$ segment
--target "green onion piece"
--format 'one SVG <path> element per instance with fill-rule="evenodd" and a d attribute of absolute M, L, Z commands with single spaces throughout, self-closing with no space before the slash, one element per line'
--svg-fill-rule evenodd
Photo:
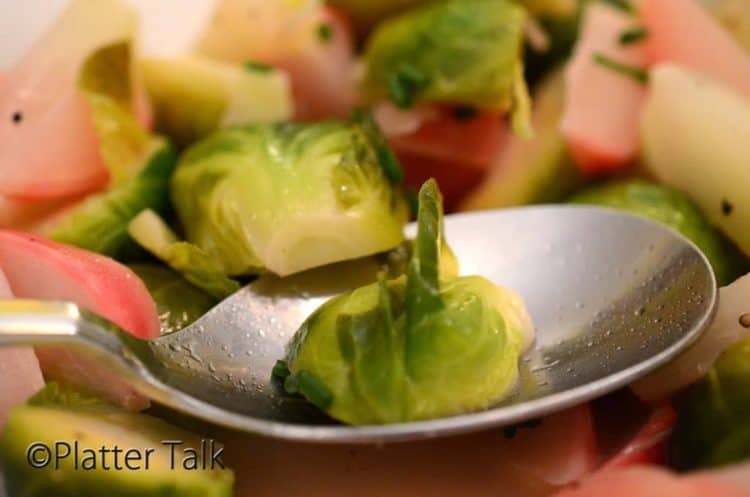
<path fill-rule="evenodd" d="M 622 32 L 619 37 L 619 43 L 622 45 L 628 45 L 637 43 L 645 39 L 648 35 L 648 30 L 644 27 L 638 27 L 629 29 Z"/>
<path fill-rule="evenodd" d="M 254 61 L 247 61 L 243 63 L 243 67 L 249 71 L 260 72 L 269 72 L 273 70 L 272 66 L 260 62 Z"/>
<path fill-rule="evenodd" d="M 320 380 L 308 371 L 302 370 L 297 373 L 288 376 L 284 384 L 285 391 L 290 394 L 301 393 L 310 402 L 322 410 L 327 410 L 333 401 L 333 394 Z"/>
<path fill-rule="evenodd" d="M 272 370 L 272 377 L 277 378 L 281 380 L 285 380 L 291 374 L 287 362 L 282 360 L 277 360 Z"/>
<path fill-rule="evenodd" d="M 592 56 L 595 63 L 620 74 L 630 77 L 641 83 L 647 83 L 649 78 L 648 72 L 643 68 L 631 66 L 614 60 L 600 53 L 596 53 Z"/>
<path fill-rule="evenodd" d="M 328 43 L 332 39 L 333 35 L 333 30 L 331 26 L 327 23 L 320 23 L 317 27 L 316 33 L 318 38 L 321 43 Z"/>

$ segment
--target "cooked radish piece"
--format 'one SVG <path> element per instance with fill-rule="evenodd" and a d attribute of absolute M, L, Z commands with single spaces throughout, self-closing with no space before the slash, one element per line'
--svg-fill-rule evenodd
<path fill-rule="evenodd" d="M 45 385 L 37 358 L 30 347 L 0 347 L 0 396 L 0 432 L 4 426 L 7 414 L 12 407 L 25 401 Z M 13 297 L 10 287 L 4 273 L 0 269 L 0 299 L 9 299 Z"/>
<path fill-rule="evenodd" d="M 216 7 L 213 20 L 204 33 L 196 49 L 202 55 L 236 63 L 261 63 L 281 68 L 291 75 L 297 118 L 311 120 L 333 117 L 347 117 L 355 100 L 355 62 L 353 38 L 349 24 L 340 12 L 315 0 L 296 2 L 269 2 L 265 0 L 221 0 Z"/>
<path fill-rule="evenodd" d="M 653 403 L 662 401 L 705 375 L 722 352 L 741 339 L 748 337 L 750 331 L 741 323 L 740 318 L 750 312 L 750 275 L 746 275 L 732 284 L 720 289 L 718 311 L 711 325 L 689 349 L 677 358 L 660 369 L 631 385 L 632 390 L 644 401 Z"/>
<path fill-rule="evenodd" d="M 13 293 L 16 297 L 55 300 L 67 300 L 72 301 L 112 321 L 128 332 L 139 338 L 154 338 L 159 335 L 160 327 L 156 306 L 145 286 L 133 272 L 111 259 L 79 249 L 48 241 L 29 234 L 0 229 L 0 266 L 4 270 Z M 67 381 L 97 393 L 128 408 L 145 408 L 149 403 L 123 383 L 111 372 L 88 359 L 65 349 L 47 348 L 38 350 L 42 368 L 48 377 Z"/>
<path fill-rule="evenodd" d="M 692 476 L 678 476 L 663 468 L 643 466 L 617 470 L 605 470 L 597 473 L 577 487 L 557 493 L 554 497 L 703 497 L 707 496 L 716 497 L 748 497 L 748 490 L 732 483 L 724 481 L 709 474 Z"/>
<path fill-rule="evenodd" d="M 666 464 L 667 446 L 668 439 L 677 420 L 677 414 L 671 405 L 667 404 L 654 409 L 638 432 L 611 458 L 607 462 L 603 467 L 608 469 L 615 468 L 621 468 L 636 465 L 650 464 L 661 465 Z"/>
<path fill-rule="evenodd" d="M 590 173 L 604 172 L 623 167 L 635 159 L 638 149 L 638 130 L 639 112 L 645 93 L 645 86 L 629 75 L 605 66 L 601 61 L 601 57 L 632 69 L 642 68 L 645 63 L 645 54 L 640 44 L 623 45 L 618 42 L 622 32 L 635 26 L 638 21 L 624 12 L 601 3 L 590 3 L 586 10 L 580 37 L 575 47 L 573 56 L 566 69 L 566 97 L 561 126 L 572 155 L 581 170 Z"/>
<path fill-rule="evenodd" d="M 49 32 L 41 38 L 18 64 L 5 75 L 0 94 L 0 181 L 0 195 L 31 199 L 64 197 L 86 193 L 102 188 L 108 182 L 108 173 L 99 152 L 98 141 L 87 99 L 78 89 L 79 72 L 86 57 L 99 48 L 132 35 L 135 24 L 134 14 L 117 0 L 75 0 Z M 148 110 L 144 99 L 135 99 L 142 120 L 148 121 Z"/>
<path fill-rule="evenodd" d="M 640 8 L 640 17 L 649 32 L 644 44 L 647 61 L 650 65 L 668 62 L 708 75 L 723 82 L 741 92 L 750 95 L 750 56 L 722 25 L 696 1 L 676 0 L 642 0 Z"/>
<path fill-rule="evenodd" d="M 243 476 L 237 484 L 236 492 L 238 497 L 261 495 L 266 497 L 352 495 L 360 497 L 410 497 L 419 496 L 442 497 L 542 497 L 550 495 L 558 485 L 572 482 L 586 476 L 592 469 L 597 457 L 588 405 L 561 412 L 543 419 L 540 425 L 508 429 L 500 429 L 449 438 L 388 445 L 382 447 L 370 446 L 323 445 L 287 442 L 260 437 L 235 437 L 228 442 L 225 461 Z M 289 461 L 305 461 L 291 466 Z"/>

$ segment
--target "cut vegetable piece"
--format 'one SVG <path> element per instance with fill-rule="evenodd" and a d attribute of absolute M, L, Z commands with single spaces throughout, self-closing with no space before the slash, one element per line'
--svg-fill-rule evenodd
<path fill-rule="evenodd" d="M 641 82 L 596 62 L 597 54 L 618 63 L 634 67 L 643 67 L 645 63 L 645 54 L 640 44 L 622 45 L 617 39 L 623 31 L 633 27 L 636 21 L 625 12 L 602 3 L 592 2 L 586 8 L 580 37 L 575 47 L 573 56 L 566 69 L 565 81 L 566 85 L 565 105 L 561 124 L 562 130 L 575 160 L 581 170 L 587 173 L 602 173 L 623 167 L 635 159 L 638 149 L 638 124 L 645 88 Z"/>
<path fill-rule="evenodd" d="M 199 57 L 184 57 L 176 59 L 158 59 L 148 58 L 141 61 L 141 66 L 147 88 L 154 105 L 157 129 L 174 139 L 177 144 L 184 146 L 204 137 L 217 129 L 237 124 L 265 123 L 286 120 L 292 117 L 293 107 L 289 78 L 284 72 L 271 68 L 261 70 Z"/>
<path fill-rule="evenodd" d="M 169 208 L 169 180 L 178 159 L 170 144 L 160 141 L 160 145 L 148 159 L 136 177 L 109 191 L 89 197 L 80 204 L 59 214 L 47 230 L 48 237 L 56 241 L 73 245 L 108 256 L 123 259 L 133 253 L 135 248 L 127 232 L 130 221 L 144 209 L 149 208 L 162 213 Z"/>
<path fill-rule="evenodd" d="M 0 196 L 0 229 L 10 229 L 35 233 L 39 233 L 48 222 L 61 212 L 80 202 L 80 197 L 39 200 L 21 199 Z"/>
<path fill-rule="evenodd" d="M 582 408 L 573 408 L 544 418 L 536 423 L 438 439 L 389 444 L 382 446 L 317 444 L 288 442 L 262 437 L 234 437 L 227 441 L 226 462 L 244 477 L 238 479 L 236 491 L 238 496 L 286 497 L 296 495 L 311 497 L 328 497 L 342 493 L 359 497 L 410 497 L 419 496 L 442 497 L 543 497 L 551 495 L 556 487 L 549 481 L 560 481 L 567 468 L 587 466 L 587 471 L 581 474 L 569 473 L 563 480 L 576 481 L 588 475 L 588 464 L 578 465 L 574 461 L 595 461 L 597 456 L 589 442 L 592 427 L 578 422 Z M 518 447 L 524 451 L 524 456 L 517 459 L 513 450 Z M 289 461 L 304 461 L 304 464 L 289 465 Z M 551 454 L 560 458 L 552 461 Z"/>
<path fill-rule="evenodd" d="M 643 466 L 618 470 L 607 470 L 596 473 L 593 477 L 583 481 L 578 487 L 559 492 L 553 497 L 703 497 L 707 496 L 718 497 L 747 497 L 748 491 L 738 486 L 720 479 L 702 475 L 692 476 L 678 476 L 663 468 Z"/>
<path fill-rule="evenodd" d="M 563 198 L 583 181 L 570 158 L 565 141 L 560 130 L 560 119 L 563 111 L 564 85 L 562 73 L 557 71 L 540 84 L 534 95 L 534 107 L 532 119 L 532 125 L 535 131 L 534 137 L 530 139 L 513 136 L 508 137 L 499 156 L 495 160 L 490 173 L 483 182 L 460 206 L 460 210 L 476 210 L 557 201 Z"/>
<path fill-rule="evenodd" d="M 381 24 L 369 39 L 365 53 L 365 72 L 361 86 L 365 97 L 374 101 L 388 96 L 399 107 L 409 107 L 418 101 L 439 102 L 468 105 L 500 112 L 510 112 L 514 130 L 522 134 L 529 134 L 528 114 L 529 106 L 527 90 L 523 75 L 523 27 L 525 20 L 525 11 L 511 2 L 502 0 L 450 0 L 415 9 Z"/>
<path fill-rule="evenodd" d="M 131 10 L 117 0 L 76 0 L 67 9 L 57 23 L 6 76 L 0 96 L 0 115 L 5 116 L 0 128 L 0 194 L 26 198 L 56 198 L 87 193 L 104 187 L 108 180 L 108 173 L 99 151 L 99 143 L 88 101 L 78 90 L 78 78 L 84 59 L 100 47 L 131 37 L 135 26 L 135 17 Z"/>
<path fill-rule="evenodd" d="M 190 283 L 178 273 L 165 266 L 154 264 L 142 263 L 129 266 L 144 282 L 156 303 L 161 323 L 161 335 L 171 333 L 182 329 L 201 317 L 216 304 L 217 300 Z"/>
<path fill-rule="evenodd" d="M 284 2 L 269 2 L 265 0 L 221 0 L 217 5 L 212 22 L 204 33 L 196 48 L 197 54 L 233 63 L 258 62 L 281 68 L 290 73 L 295 101 L 295 116 L 305 120 L 314 120 L 329 117 L 347 117 L 354 102 L 355 59 L 352 37 L 345 19 L 332 9 L 315 0 Z"/>
<path fill-rule="evenodd" d="M 290 343 L 285 361 L 288 375 L 283 380 L 287 393 L 299 393 L 333 418 L 352 424 L 384 424 L 429 419 L 485 409 L 504 398 L 512 389 L 518 379 L 518 358 L 533 339 L 533 326 L 519 295 L 478 276 L 442 278 L 440 260 L 443 253 L 442 200 L 435 181 L 431 179 L 419 192 L 418 231 L 405 275 L 388 281 L 381 277 L 378 282 L 358 288 L 327 301 L 302 324 Z"/>
<path fill-rule="evenodd" d="M 7 487 L 10 495 L 34 497 L 78 497 L 84 495 L 90 497 L 162 497 L 169 496 L 192 497 L 231 497 L 234 476 L 232 471 L 214 462 L 211 456 L 222 448 L 218 442 L 203 440 L 198 436 L 170 425 L 160 419 L 148 415 L 127 413 L 112 407 L 99 406 L 62 407 L 58 406 L 22 406 L 13 410 L 0 442 L 0 455 L 3 461 Z M 52 456 L 50 464 L 39 467 L 30 464 L 28 447 L 41 446 L 57 451 L 58 458 Z"/>
<path fill-rule="evenodd" d="M 747 166 L 747 158 L 750 154 L 750 100 L 726 86 L 703 76 L 673 65 L 662 65 L 652 71 L 651 90 L 644 110 L 641 128 L 643 156 L 646 167 L 659 181 L 688 193 L 701 208 L 712 223 L 720 228 L 728 238 L 732 239 L 745 254 L 750 255 L 750 197 L 746 194 L 750 186 L 750 170 Z"/>
<path fill-rule="evenodd" d="M 147 209 L 136 216 L 130 223 L 128 227 L 128 232 L 133 239 L 146 249 L 185 277 L 186 280 L 218 300 L 222 300 L 238 290 L 241 286 L 238 282 L 227 277 L 216 260 L 198 246 L 178 240 L 176 235 L 154 211 Z"/>
<path fill-rule="evenodd" d="M 599 205 L 627 211 L 657 221 L 676 230 L 696 244 L 709 260 L 720 285 L 728 284 L 747 271 L 747 261 L 706 219 L 704 215 L 687 195 L 680 191 L 641 179 L 608 182 L 591 187 L 575 194 L 569 201 L 576 203 Z"/>
<path fill-rule="evenodd" d="M 672 63 L 691 70 L 703 73 L 726 84 L 750 97 L 750 56 L 714 18 L 695 1 L 675 0 L 642 0 L 640 8 L 640 19 L 649 31 L 649 35 L 644 45 L 649 65 Z"/>
<path fill-rule="evenodd" d="M 28 347 L 0 347 L 0 392 L 0 433 L 2 433 L 8 413 L 13 406 L 24 402 L 44 386 L 44 382 L 37 358 L 32 348 Z M 13 295 L 4 273 L 0 269 L 0 299 L 12 299 Z"/>
<path fill-rule="evenodd" d="M 667 443 L 677 419 L 677 413 L 671 405 L 667 404 L 654 409 L 642 427 L 629 442 L 604 464 L 603 468 L 608 469 L 629 467 L 629 466 L 650 464 L 655 465 L 665 465 L 667 461 Z"/>
<path fill-rule="evenodd" d="M 159 336 L 159 320 L 155 304 L 144 285 L 130 270 L 111 259 L 76 248 L 63 245 L 27 234 L 3 230 L 0 234 L 0 266 L 5 272 L 15 297 L 55 300 L 70 300 L 112 321 L 128 332 L 139 338 L 154 338 Z M 148 401 L 137 394 L 113 373 L 87 358 L 66 349 L 46 348 L 37 350 L 42 369 L 48 377 L 67 381 L 98 393 L 113 401 L 130 408 L 142 408 L 148 406 Z"/>
<path fill-rule="evenodd" d="M 651 403 L 659 402 L 668 398 L 680 390 L 703 377 L 711 368 L 722 352 L 738 341 L 750 335 L 750 330 L 744 326 L 740 320 L 746 314 L 750 320 L 750 275 L 746 275 L 730 285 L 720 290 L 718 311 L 711 325 L 687 351 L 662 368 L 630 386 L 641 399 Z"/>
<path fill-rule="evenodd" d="M 587 403 L 552 416 L 542 419 L 539 426 L 529 429 L 521 429 L 507 444 L 508 454 L 512 454 L 513 464 L 523 468 L 535 477 L 555 486 L 561 486 L 576 482 L 594 471 L 598 463 L 598 456 L 596 438 L 591 410 Z"/>
<path fill-rule="evenodd" d="M 311 124 L 295 123 L 247 126 L 222 130 L 195 145 L 184 153 L 172 180 L 172 198 L 189 240 L 217 259 L 226 275 L 238 275 L 268 270 L 282 276 L 338 261 L 362 257 L 391 249 L 403 241 L 403 229 L 407 216 L 406 204 L 396 183 L 401 173 L 374 125 L 367 119 L 358 118 L 349 122 L 327 121 Z"/>

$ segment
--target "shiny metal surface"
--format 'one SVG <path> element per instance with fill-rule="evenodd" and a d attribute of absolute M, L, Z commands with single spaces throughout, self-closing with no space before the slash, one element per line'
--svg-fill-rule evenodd
<path fill-rule="evenodd" d="M 240 290 L 189 327 L 146 344 L 103 328 L 102 321 L 71 304 L 12 301 L 0 303 L 0 345 L 74 343 L 97 355 L 144 394 L 161 403 L 216 424 L 279 438 L 325 442 L 382 442 L 448 435 L 528 420 L 601 395 L 625 385 L 669 360 L 694 341 L 710 322 L 716 307 L 717 287 L 707 260 L 692 244 L 670 230 L 646 220 L 610 210 L 575 206 L 551 206 L 514 209 L 449 216 L 446 220 L 447 239 L 461 261 L 461 274 L 480 274 L 519 292 L 525 299 L 537 331 L 535 346 L 521 361 L 521 382 L 515 394 L 498 406 L 487 411 L 429 421 L 382 426 L 351 427 L 335 424 L 301 401 L 284 396 L 271 381 L 271 369 L 299 324 L 327 297 L 373 280 L 378 267 L 374 259 L 362 260 L 313 271 L 282 280 L 266 276 Z"/>

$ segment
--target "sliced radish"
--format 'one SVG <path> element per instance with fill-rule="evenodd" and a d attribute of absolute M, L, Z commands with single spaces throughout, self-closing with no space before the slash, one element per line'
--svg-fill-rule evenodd
<path fill-rule="evenodd" d="M 639 44 L 623 45 L 619 44 L 619 37 L 622 32 L 635 26 L 637 21 L 622 11 L 601 3 L 590 3 L 586 10 L 580 37 L 575 47 L 573 56 L 566 69 L 566 97 L 561 126 L 572 155 L 581 170 L 588 173 L 604 172 L 623 167 L 635 159 L 638 150 L 639 122 L 640 108 L 645 95 L 644 85 L 630 77 L 603 66 L 593 60 L 598 53 L 618 63 L 636 67 L 643 67 L 645 63 L 645 53 Z"/>
<path fill-rule="evenodd" d="M 637 465 L 649 464 L 662 465 L 666 463 L 666 447 L 668 439 L 677 420 L 677 414 L 671 405 L 667 404 L 653 410 L 643 426 L 629 442 L 602 467 L 608 469 L 619 468 Z"/>
<path fill-rule="evenodd" d="M 199 54 L 240 64 L 248 61 L 259 62 L 285 69 L 291 76 L 297 119 L 312 120 L 330 117 L 347 117 L 355 100 L 355 61 L 353 38 L 350 25 L 341 12 L 316 0 L 300 2 L 270 2 L 263 0 L 219 0 L 212 21 L 196 48 Z"/>
<path fill-rule="evenodd" d="M 131 10 L 117 0 L 75 0 L 49 32 L 39 40 L 20 62 L 5 76 L 0 97 L 0 176 L 4 179 L 0 184 L 0 195 L 27 198 L 57 198 L 85 193 L 104 187 L 108 180 L 108 172 L 99 154 L 98 141 L 87 100 L 78 90 L 78 75 L 84 59 L 97 49 L 110 43 L 131 37 L 135 27 L 135 17 Z M 141 99 L 136 99 L 142 119 L 147 120 L 147 107 Z"/>
<path fill-rule="evenodd" d="M 240 475 L 235 490 L 238 497 L 261 495 L 267 497 L 353 495 L 360 497 L 411 497 L 418 496 L 441 497 L 542 497 L 550 495 L 559 483 L 567 483 L 583 477 L 591 470 L 596 459 L 589 407 L 579 407 L 545 418 L 539 427 L 518 429 L 515 433 L 502 429 L 443 439 L 377 446 L 362 446 L 323 445 L 287 442 L 260 437 L 236 437 L 227 443 L 225 461 Z"/>
<path fill-rule="evenodd" d="M 678 476 L 662 468 L 644 466 L 623 469 L 605 470 L 597 473 L 575 488 L 558 492 L 554 497 L 707 497 L 745 497 L 749 495 L 748 490 L 715 477 L 707 476 Z"/>
<path fill-rule="evenodd" d="M 112 321 L 138 338 L 154 338 L 160 335 L 160 326 L 156 306 L 145 286 L 133 272 L 111 259 L 79 249 L 52 242 L 29 234 L 0 229 L 0 266 L 4 270 L 13 293 L 16 297 L 55 300 L 70 300 Z M 37 352 L 44 372 L 49 378 L 65 380 L 93 391 L 128 408 L 137 409 L 146 407 L 148 402 L 106 369 L 86 358 L 64 349 L 52 348 L 40 348 Z"/>
<path fill-rule="evenodd" d="M 652 65 L 669 62 L 706 74 L 722 81 L 747 95 L 750 95 L 750 56 L 710 13 L 701 7 L 697 1 L 675 0 L 642 0 L 640 8 L 640 19 L 649 32 L 644 45 L 648 63 Z"/>
<path fill-rule="evenodd" d="M 740 317 L 750 312 L 750 275 L 746 275 L 732 284 L 720 289 L 718 311 L 711 325 L 701 336 L 696 343 L 676 359 L 662 368 L 633 384 L 631 388 L 642 400 L 652 403 L 659 403 L 702 377 L 707 373 L 721 353 L 733 344 L 749 335 L 749 330 L 740 323 Z"/>
<path fill-rule="evenodd" d="M 44 382 L 38 361 L 31 347 L 0 347 L 0 400 L 0 433 L 2 430 L 9 410 L 16 405 L 24 402 L 44 386 Z M 4 273 L 0 269 L 0 299 L 8 299 L 13 297 L 9 284 Z"/>

